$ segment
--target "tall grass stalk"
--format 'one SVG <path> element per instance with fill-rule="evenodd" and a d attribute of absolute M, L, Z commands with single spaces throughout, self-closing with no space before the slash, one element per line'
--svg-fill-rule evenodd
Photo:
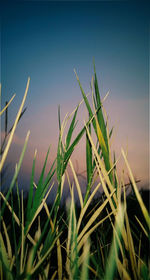
<path fill-rule="evenodd" d="M 18 177 L 30 135 L 28 131 L 23 148 L 10 185 L 6 194 L 0 191 L 1 202 L 0 219 L 1 226 L 0 239 L 0 279 L 16 280 L 27 279 L 43 280 L 54 279 L 81 279 L 103 279 L 107 280 L 120 279 L 141 279 L 146 280 L 150 279 L 149 270 L 149 257 L 146 249 L 149 241 L 150 217 L 147 209 L 140 194 L 124 151 L 122 150 L 118 160 L 111 150 L 111 137 L 114 129 L 109 130 L 108 118 L 104 108 L 104 103 L 108 94 L 102 99 L 99 92 L 98 81 L 94 64 L 94 73 L 91 84 L 91 103 L 83 89 L 77 73 L 75 72 L 82 96 L 82 100 L 70 115 L 66 114 L 65 118 L 61 122 L 60 109 L 58 109 L 59 137 L 56 156 L 46 175 L 46 170 L 50 148 L 47 153 L 38 182 L 35 182 L 36 150 L 34 155 L 31 173 L 29 191 L 26 199 L 23 191 L 19 192 Z M 28 80 L 24 96 L 12 128 L 8 132 L 8 110 L 14 96 L 1 111 L 0 116 L 5 112 L 5 135 L 1 150 L 0 172 L 2 172 L 18 122 L 26 109 L 23 109 L 29 86 L 30 78 Z M 86 157 L 86 189 L 84 194 L 72 160 L 72 154 L 76 152 L 76 147 L 85 135 L 86 139 L 85 149 Z M 138 206 L 133 216 L 128 215 L 130 209 L 129 202 L 130 196 L 127 196 L 123 175 L 119 180 L 117 169 L 121 156 L 124 160 L 134 192 L 134 198 Z M 77 135 L 73 138 L 76 128 L 78 111 L 84 101 L 89 118 Z M 67 180 L 70 194 L 62 206 L 63 193 Z M 55 199 L 50 203 L 46 202 L 53 188 L 56 188 Z M 68 174 L 68 166 L 72 172 L 73 181 Z M 77 192 L 79 204 L 75 201 L 75 191 Z M 57 179 L 53 180 L 55 173 Z M 8 143 L 5 139 L 9 136 Z M 12 191 L 16 189 L 16 194 Z"/>

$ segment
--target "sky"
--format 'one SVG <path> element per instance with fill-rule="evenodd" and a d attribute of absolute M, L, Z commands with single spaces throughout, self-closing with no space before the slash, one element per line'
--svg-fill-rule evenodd
<path fill-rule="evenodd" d="M 35 149 L 37 150 L 36 174 L 39 175 L 48 148 L 51 143 L 50 160 L 49 165 L 56 156 L 58 135 L 58 105 L 60 105 L 62 121 L 66 113 L 71 113 L 82 99 L 82 95 L 74 71 L 75 69 L 86 94 L 91 92 L 90 84 L 93 73 L 93 59 L 95 60 L 96 70 L 102 100 L 109 90 L 109 95 L 103 104 L 109 117 L 109 126 L 114 128 L 112 147 L 116 152 L 116 156 L 120 155 L 121 147 L 128 148 L 128 158 L 135 177 L 141 180 L 142 185 L 147 184 L 149 180 L 149 73 L 149 12 L 148 2 L 132 1 L 91 1 L 86 2 L 56 1 L 13 1 L 3 3 L 2 10 L 1 33 L 1 60 L 2 108 L 15 92 L 16 96 L 9 109 L 8 113 L 9 127 L 12 125 L 22 100 L 26 86 L 28 77 L 31 79 L 26 103 L 27 110 L 18 125 L 12 146 L 9 152 L 7 162 L 10 163 L 9 168 L 12 172 L 21 152 L 27 131 L 31 130 L 28 146 L 21 171 L 24 183 L 31 172 L 33 158 Z M 85 155 L 84 140 L 78 146 L 72 158 L 75 166 L 75 170 L 79 173 L 85 171 Z M 87 116 L 83 103 L 79 109 L 77 131 L 83 126 Z M 1 124 L 1 135 L 3 135 L 4 125 L 4 115 Z M 123 163 L 121 159 L 118 168 L 122 168 Z"/>

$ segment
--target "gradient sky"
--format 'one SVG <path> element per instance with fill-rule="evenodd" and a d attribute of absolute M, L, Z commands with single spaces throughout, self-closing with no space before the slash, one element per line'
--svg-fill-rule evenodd
<path fill-rule="evenodd" d="M 93 58 L 95 59 L 96 69 L 102 99 L 109 89 L 110 93 L 104 104 L 110 119 L 110 126 L 115 125 L 113 146 L 119 156 L 121 147 L 128 148 L 128 158 L 136 178 L 141 179 L 143 184 L 148 181 L 149 137 L 149 50 L 149 12 L 148 2 L 112 2 L 84 2 L 80 2 L 22 1 L 12 2 L 3 5 L 2 14 L 1 54 L 2 107 L 15 92 L 16 96 L 9 110 L 9 122 L 11 126 L 23 97 L 28 77 L 32 78 L 26 102 L 27 110 L 19 124 L 15 134 L 14 141 L 8 156 L 8 162 L 12 162 L 12 166 L 17 162 L 27 131 L 31 130 L 30 138 L 22 169 L 22 175 L 30 173 L 35 148 L 38 148 L 38 159 L 36 167 L 37 173 L 41 170 L 43 161 L 49 145 L 52 144 L 51 159 L 55 157 L 58 137 L 58 127 L 57 108 L 60 103 L 62 115 L 62 119 L 67 112 L 71 113 L 82 98 L 81 93 L 73 69 L 75 68 L 86 93 L 90 92 L 90 83 L 93 72 Z M 85 165 L 85 158 L 81 153 L 83 149 L 83 141 L 77 148 L 77 152 L 73 155 L 76 171 L 84 171 Z M 78 118 L 79 122 L 78 128 L 82 127 L 84 121 L 87 117 L 84 106 L 80 107 Z M 3 119 L 2 117 L 2 132 L 3 130 Z"/>

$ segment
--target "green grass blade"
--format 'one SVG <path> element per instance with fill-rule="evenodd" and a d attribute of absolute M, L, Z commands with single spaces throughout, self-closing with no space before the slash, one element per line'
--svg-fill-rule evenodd
<path fill-rule="evenodd" d="M 108 143 L 107 136 L 106 127 L 102 111 L 102 109 L 101 109 L 97 112 L 97 116 L 100 127 L 104 138 L 104 140 L 108 151 Z M 102 105 L 100 97 L 99 89 L 98 84 L 96 72 L 95 68 L 95 64 L 94 67 L 94 77 L 95 75 L 94 82 L 95 91 L 96 101 L 96 109 L 100 108 Z"/>
<path fill-rule="evenodd" d="M 37 190 L 36 190 L 33 202 L 33 206 L 31 211 L 30 209 L 31 213 L 31 217 L 33 217 L 40 204 L 42 200 L 44 195 L 43 194 L 44 189 L 43 188 L 43 182 L 45 170 L 50 149 L 48 149 L 48 152 L 47 152 L 44 164 L 42 170 L 39 181 L 37 185 Z"/>
<path fill-rule="evenodd" d="M 21 204 L 22 208 L 21 206 L 22 210 L 22 215 L 21 219 L 20 219 L 22 223 L 21 230 L 21 247 L 20 262 L 20 273 L 24 272 L 23 271 L 23 264 L 25 247 L 25 243 L 24 228 L 24 205 L 23 196 L 23 192 L 22 190 L 21 197 L 21 202 L 22 202 Z"/>
<path fill-rule="evenodd" d="M 113 242 L 111 247 L 109 256 L 107 262 L 106 268 L 105 269 L 105 273 L 104 280 L 113 279 L 114 279 L 115 270 L 116 270 L 117 261 L 119 249 L 118 237 L 120 240 L 121 236 L 121 232 L 123 227 L 124 221 L 124 211 L 122 206 L 120 205 L 118 209 L 118 212 L 116 217 L 115 228 L 113 239 Z"/>
<path fill-rule="evenodd" d="M 4 278 L 3 279 L 13 280 L 13 278 L 12 274 L 10 270 L 10 264 L 8 259 L 8 255 L 6 250 L 5 245 L 1 232 L 0 233 L 0 268 L 1 272 L 0 276 L 1 275 L 3 274 Z"/>
<path fill-rule="evenodd" d="M 40 186 L 42 186 L 45 172 L 45 170 L 48 158 L 50 150 L 50 148 L 49 146 L 46 156 L 42 170 L 39 181 L 37 185 Z M 38 188 L 38 192 L 42 191 L 41 190 L 41 188 Z"/>
<path fill-rule="evenodd" d="M 60 111 L 60 104 L 58 107 L 58 115 L 59 127 L 59 132 L 61 129 L 61 124 Z"/>
<path fill-rule="evenodd" d="M 106 169 L 108 172 L 111 168 L 110 158 L 109 151 L 109 140 L 107 134 L 107 124 L 105 124 L 104 118 L 102 110 L 102 104 L 100 96 L 98 84 L 96 72 L 95 67 L 95 63 L 94 65 L 94 77 L 95 75 L 94 82 L 95 93 L 96 103 L 96 109 L 100 107 L 100 110 L 97 111 L 97 122 L 98 120 L 97 129 L 98 135 L 100 136 L 99 138 L 101 147 Z M 111 183 L 113 183 L 113 180 L 112 171 L 109 175 Z M 110 136 L 111 136 L 112 131 L 111 129 Z"/>
<path fill-rule="evenodd" d="M 52 242 L 48 247 L 46 252 L 40 259 L 34 267 L 32 268 L 30 276 L 34 275 L 35 273 L 39 273 L 37 272 L 41 269 L 39 268 L 42 268 L 43 264 L 50 254 L 53 248 L 56 243 L 58 238 L 59 238 L 60 234 L 59 235 L 55 237 L 55 238 Z"/>
<path fill-rule="evenodd" d="M 58 270 L 58 280 L 62 280 L 63 270 L 63 264 L 62 266 L 63 262 L 62 260 L 62 256 L 61 245 L 59 237 L 57 240 L 57 256 Z M 58 230 L 58 226 L 56 229 L 56 230 L 57 235 L 59 231 Z"/>
<path fill-rule="evenodd" d="M 77 80 L 79 84 L 80 89 L 85 103 L 90 117 L 92 120 L 93 114 L 93 113 L 87 98 L 82 87 L 78 76 L 77 75 L 76 71 L 74 70 Z M 96 126 L 95 119 L 93 119 L 93 126 L 95 130 L 96 133 Z"/>
<path fill-rule="evenodd" d="M 63 174 L 65 170 L 71 155 L 73 152 L 75 147 L 78 143 L 82 137 L 85 131 L 85 128 L 83 128 L 79 133 L 71 145 L 65 153 L 64 157 L 64 161 L 63 172 Z"/>
<path fill-rule="evenodd" d="M 114 128 L 113 126 L 109 133 L 109 138 L 113 137 L 112 136 L 112 132 L 113 133 Z"/>
<path fill-rule="evenodd" d="M 71 139 L 73 131 L 74 131 L 75 125 L 76 116 L 77 116 L 78 107 L 77 107 L 74 114 L 71 124 L 69 128 L 67 136 L 66 141 L 65 149 L 67 150 L 70 144 Z"/>
<path fill-rule="evenodd" d="M 19 188 L 17 180 L 16 183 L 16 188 L 17 196 L 18 210 L 18 216 L 21 221 L 21 205 L 20 201 Z"/>
<path fill-rule="evenodd" d="M 29 231 L 34 221 L 37 217 L 41 211 L 49 194 L 53 186 L 53 184 L 50 189 L 48 191 L 45 197 L 36 203 L 36 207 L 38 208 L 34 208 L 34 204 L 33 207 L 31 210 L 31 215 L 30 220 L 27 221 L 25 229 L 25 233 L 26 235 Z"/>
<path fill-rule="evenodd" d="M 59 135 L 59 138 L 57 152 L 57 164 L 56 169 L 57 179 L 59 183 L 61 182 L 61 178 L 63 174 L 63 167 L 64 157 L 64 153 L 62 149 L 62 144 L 61 135 Z"/>
<path fill-rule="evenodd" d="M 2 222 L 4 233 L 7 246 L 8 257 L 11 262 L 12 259 L 12 249 L 11 242 L 9 237 L 9 233 L 5 223 L 4 220 Z M 2 227 L 1 230 L 2 232 Z"/>
<path fill-rule="evenodd" d="M 71 218 L 70 222 L 71 221 L 70 225 L 69 225 L 71 229 L 71 234 L 70 251 L 70 255 L 71 263 L 70 261 L 71 268 L 71 272 L 73 279 L 78 279 L 79 274 L 78 259 L 79 258 L 77 244 L 77 225 L 75 209 L 74 192 L 72 187 L 71 194 L 71 208 L 70 212 Z"/>
<path fill-rule="evenodd" d="M 95 97 L 93 96 L 95 107 L 96 115 L 94 119 L 93 117 L 92 123 L 96 134 L 99 141 L 99 144 L 102 150 L 102 153 L 107 171 L 109 171 L 111 168 L 110 160 L 108 143 L 107 134 L 106 124 L 105 123 L 102 111 L 102 104 L 100 98 L 96 73 L 95 71 L 95 81 L 94 79 L 95 92 Z M 83 98 L 87 108 L 90 118 L 92 118 L 93 114 L 93 113 L 87 98 L 82 88 L 81 84 L 77 75 L 76 72 L 75 72 L 77 80 L 79 84 Z M 112 173 L 109 174 L 109 176 L 112 184 L 113 180 Z M 94 70 L 95 70 L 95 66 L 94 65 Z"/>
<path fill-rule="evenodd" d="M 33 162 L 32 168 L 32 172 L 30 182 L 30 187 L 28 195 L 27 209 L 26 211 L 27 219 L 29 219 L 30 215 L 31 207 L 32 209 L 33 195 L 33 185 L 34 181 L 35 165 L 37 151 L 35 151 Z"/>
<path fill-rule="evenodd" d="M 82 137 L 86 130 L 86 129 L 84 126 L 76 137 L 75 139 L 70 146 L 66 152 L 65 151 L 64 158 L 64 164 L 63 172 L 64 174 L 64 170 L 66 169 L 66 166 L 72 153 L 73 152 L 75 147 L 78 143 Z M 94 115 L 92 115 L 92 116 L 88 122 L 86 124 L 88 127 L 89 125 L 94 119 Z"/>
<path fill-rule="evenodd" d="M 17 167 L 15 171 L 15 173 L 12 180 L 11 184 L 6 196 L 6 201 L 8 201 L 10 194 L 14 186 L 20 170 L 21 166 L 24 156 L 26 150 L 29 137 L 30 133 L 30 131 L 28 131 L 25 141 L 21 154 Z M 4 203 L 0 212 L 0 220 L 3 215 L 5 209 L 6 203 Z"/>
<path fill-rule="evenodd" d="M 90 254 L 90 243 L 88 239 L 87 239 L 84 245 L 83 250 L 83 261 L 84 259 L 82 266 L 81 274 L 80 278 L 81 280 L 85 280 L 89 279 L 89 267 L 88 269 Z"/>
<path fill-rule="evenodd" d="M 12 233 L 13 237 L 12 235 L 14 247 L 15 260 L 16 266 L 16 277 L 18 273 L 19 276 L 20 267 L 19 262 L 18 249 L 17 242 L 18 244 L 17 239 L 17 238 L 15 226 L 15 220 L 13 215 L 14 209 L 13 203 L 13 199 L 11 196 L 11 200 L 12 214 L 12 231 L 13 235 Z"/>

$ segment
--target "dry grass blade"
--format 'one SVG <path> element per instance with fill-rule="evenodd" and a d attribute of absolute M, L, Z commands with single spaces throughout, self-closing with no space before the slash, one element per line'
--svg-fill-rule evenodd
<path fill-rule="evenodd" d="M 91 83 L 93 108 L 83 90 L 78 77 L 75 72 L 82 94 L 83 99 L 71 114 L 67 113 L 61 124 L 60 109 L 58 109 L 59 127 L 59 136 L 56 157 L 47 175 L 45 177 L 49 149 L 37 186 L 34 181 L 36 177 L 35 170 L 36 151 L 34 157 L 31 174 L 29 194 L 26 201 L 24 194 L 19 192 L 18 177 L 28 142 L 29 136 L 28 132 L 21 155 L 8 191 L 5 196 L 1 190 L 2 208 L 0 218 L 2 229 L 0 233 L 0 278 L 11 280 L 15 279 L 38 280 L 56 279 L 61 280 L 79 280 L 96 279 L 111 280 L 115 279 L 130 280 L 149 280 L 149 259 L 145 248 L 149 242 L 150 217 L 139 192 L 125 153 L 121 150 L 129 175 L 131 184 L 135 195 L 127 196 L 123 171 L 120 180 L 117 174 L 117 163 L 120 157 L 116 161 L 116 155 L 111 154 L 111 137 L 113 128 L 109 132 L 108 117 L 103 106 L 103 102 L 108 94 L 104 98 L 102 102 L 99 91 L 98 83 L 94 64 L 94 77 Z M 1 153 L 0 172 L 2 172 L 9 149 L 19 120 L 24 112 L 23 108 L 29 87 L 30 77 L 27 84 L 24 96 L 16 117 L 13 127 L 8 131 L 7 109 L 14 97 L 10 101 L 0 113 L 0 117 L 5 110 L 4 140 L 1 146 Z M 87 185 L 85 195 L 82 194 L 82 188 L 72 162 L 71 156 L 84 133 L 86 134 L 85 144 Z M 77 111 L 83 100 L 89 117 L 87 122 L 73 140 L 73 136 L 77 122 Z M 53 200 L 49 204 L 46 200 L 55 184 L 50 182 L 55 172 L 58 187 Z M 70 194 L 66 201 L 66 205 L 62 204 L 64 187 L 65 189 L 66 179 L 70 190 Z M 138 201 L 140 207 L 133 213 L 130 209 L 134 197 L 134 202 Z M 78 196 L 79 206 L 74 197 L 74 186 Z M 17 191 L 16 196 L 12 190 L 16 184 Z M 11 219 L 7 221 L 9 210 Z M 144 220 L 140 217 L 142 209 Z M 1 97 L 1 83 L 0 85 L 0 99 Z M 71 169 L 71 176 L 67 175 Z M 103 192 L 99 197 L 99 190 Z M 17 196 L 18 203 L 14 202 Z M 135 217 L 137 222 L 131 218 Z"/>
<path fill-rule="evenodd" d="M 79 235 L 77 241 L 78 239 L 78 243 L 80 241 L 82 237 L 85 233 L 90 227 L 100 214 L 108 202 L 108 197 L 102 204 L 95 212 L 87 223 L 84 227 L 80 234 Z M 114 191 L 110 194 L 110 197 L 113 195 Z"/>
<path fill-rule="evenodd" d="M 32 247 L 29 252 L 29 253 L 26 266 L 26 271 L 27 275 L 30 275 L 31 274 L 32 266 L 33 259 L 34 253 L 34 247 Z"/>
<path fill-rule="evenodd" d="M 129 253 L 131 262 L 132 270 L 134 275 L 134 279 L 138 279 L 137 263 L 136 262 L 135 251 L 132 237 L 130 227 L 128 218 L 126 212 L 125 214 L 125 219 L 126 223 L 127 233 L 129 248 Z"/>
<path fill-rule="evenodd" d="M 80 202 L 81 208 L 82 210 L 83 206 L 83 199 L 81 190 L 78 179 L 73 166 L 71 159 L 70 158 L 69 163 L 71 168 L 75 181 L 77 189 Z"/>
<path fill-rule="evenodd" d="M 109 178 L 108 173 L 106 170 L 104 165 L 101 159 L 100 158 L 100 157 L 95 146 L 91 136 L 87 127 L 85 123 L 86 130 L 90 141 L 93 149 L 93 151 L 95 155 L 97 167 L 98 174 L 99 172 L 100 180 L 101 180 L 102 176 L 100 175 L 101 173 L 101 171 L 107 184 L 111 192 L 113 192 L 114 188 L 111 183 Z M 106 194 L 107 197 L 109 197 L 109 194 L 107 188 L 105 184 L 103 184 L 104 190 Z M 110 204 L 112 208 L 112 210 L 114 210 L 114 206 L 111 199 L 110 201 L 109 199 Z M 113 198 L 116 204 L 117 204 L 117 201 L 115 193 L 114 194 Z M 101 181 L 101 182 L 103 181 L 104 183 L 104 180 Z"/>
<path fill-rule="evenodd" d="M 135 217 L 136 219 L 143 231 L 146 236 L 147 237 L 148 237 L 148 233 L 140 221 L 136 215 Z"/>
<path fill-rule="evenodd" d="M 117 262 L 117 266 L 120 277 L 120 279 L 125 280 L 132 280 L 127 271 L 125 268 L 125 267 L 121 262 L 118 257 Z"/>
<path fill-rule="evenodd" d="M 123 262 L 125 258 L 124 253 L 123 246 L 120 240 L 117 232 L 115 226 L 114 227 L 110 214 L 109 216 L 109 212 L 108 214 L 110 221 L 111 224 L 113 229 L 113 232 L 115 235 L 118 245 L 119 248 L 122 256 Z M 121 232 L 121 231 L 122 230 L 118 231 Z M 119 228 L 119 225 L 118 226 Z"/>
<path fill-rule="evenodd" d="M 87 209 L 89 206 L 94 196 L 97 192 L 100 187 L 101 184 L 100 183 L 95 187 L 94 191 L 93 191 L 85 205 L 81 210 L 79 218 L 77 225 L 77 232 L 78 232 L 83 218 Z"/>
<path fill-rule="evenodd" d="M 89 231 L 84 234 L 84 236 L 82 235 L 81 237 L 79 234 L 78 239 L 79 237 L 81 238 L 77 240 L 79 241 L 78 247 L 78 251 L 81 249 L 84 244 L 85 240 L 87 240 L 94 231 L 100 224 L 104 223 L 105 220 L 109 218 L 113 213 L 114 216 L 114 212 L 112 212 L 104 218 L 100 220 L 100 221 L 96 223 L 96 225 L 92 227 Z"/>
<path fill-rule="evenodd" d="M 150 217 L 146 208 L 143 202 L 142 197 L 141 197 L 135 182 L 135 179 L 134 178 L 130 167 L 125 154 L 123 148 L 122 150 L 122 154 L 124 158 L 129 174 L 133 187 L 135 194 L 139 203 L 145 219 L 150 230 Z"/>
<path fill-rule="evenodd" d="M 115 213 L 115 208 L 112 200 L 108 191 L 107 186 L 105 183 L 105 180 L 104 182 L 105 176 L 104 179 L 103 178 L 99 167 L 98 163 L 100 160 L 100 158 L 98 162 L 96 157 L 95 159 L 96 165 L 97 166 L 97 170 L 99 175 L 100 181 L 101 181 L 104 192 L 109 201 L 109 203 L 113 212 Z M 111 192 L 114 193 L 115 193 L 115 189 Z"/>
<path fill-rule="evenodd" d="M 67 253 L 66 266 L 66 270 L 69 276 L 69 279 L 71 279 L 70 263 L 70 252 L 71 236 L 71 231 L 72 215 L 72 208 L 70 208 L 70 212 L 69 223 L 68 231 L 67 244 L 66 249 Z M 68 212 L 69 214 L 70 201 L 67 201 L 66 207 L 67 207 Z"/>
<path fill-rule="evenodd" d="M 14 134 L 18 122 L 23 108 L 26 98 L 29 86 L 30 78 L 28 78 L 27 84 L 24 96 L 20 107 L 15 121 L 11 132 L 6 146 L 0 162 L 0 173 L 1 171 L 5 161 L 10 147 Z"/>
<path fill-rule="evenodd" d="M 57 269 L 53 274 L 51 278 L 51 280 L 52 280 L 56 279 L 57 271 Z"/>
<path fill-rule="evenodd" d="M 135 250 L 132 236 L 130 226 L 128 217 L 127 212 L 126 210 L 125 212 L 125 218 L 126 230 L 127 236 L 128 248 L 131 264 L 132 269 L 134 277 L 134 279 L 138 279 L 137 262 L 136 264 Z M 124 192 L 124 199 L 125 209 L 127 209 L 126 202 L 126 197 Z"/>
<path fill-rule="evenodd" d="M 16 95 L 15 93 L 7 104 L 2 110 L 1 112 L 0 110 L 0 117 L 2 115 L 5 110 L 6 110 L 13 100 Z"/>

